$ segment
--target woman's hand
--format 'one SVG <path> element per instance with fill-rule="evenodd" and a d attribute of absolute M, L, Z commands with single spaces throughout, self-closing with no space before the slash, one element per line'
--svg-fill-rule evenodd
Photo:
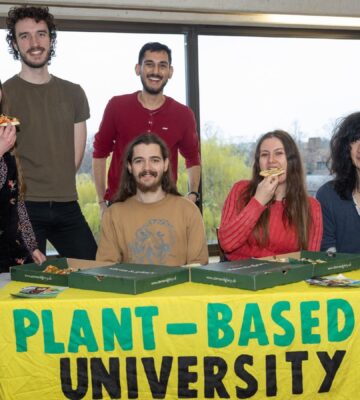
<path fill-rule="evenodd" d="M 263 179 L 258 185 L 254 196 L 257 201 L 264 206 L 272 200 L 275 194 L 275 192 L 278 186 L 279 181 L 279 177 L 277 176 L 268 176 Z"/>
<path fill-rule="evenodd" d="M 15 126 L 11 125 L 7 125 L 5 126 L 0 126 L 0 157 L 1 157 L 15 145 L 16 137 L 16 130 Z"/>
<path fill-rule="evenodd" d="M 32 253 L 32 257 L 34 261 L 34 262 L 40 265 L 45 261 L 46 261 L 46 256 L 38 249 L 37 249 Z"/>

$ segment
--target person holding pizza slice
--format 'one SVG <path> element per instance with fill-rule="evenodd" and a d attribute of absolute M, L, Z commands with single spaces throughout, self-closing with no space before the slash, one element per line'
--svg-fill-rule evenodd
<path fill-rule="evenodd" d="M 90 116 L 87 98 L 82 88 L 78 85 L 50 74 L 48 66 L 54 53 L 57 34 L 53 15 L 49 11 L 48 7 L 38 7 L 26 5 L 11 8 L 6 21 L 8 33 L 6 38 L 10 52 L 16 60 L 21 60 L 21 71 L 4 83 L 4 90 L 7 97 L 9 113 L 19 118 L 21 125 L 17 143 L 17 149 L 24 173 L 24 179 L 27 189 L 25 197 L 27 210 L 41 251 L 46 252 L 46 241 L 49 240 L 60 255 L 66 257 L 85 259 L 95 259 L 97 247 L 95 240 L 78 204 L 75 176 L 83 157 L 86 141 L 86 121 Z"/>
<path fill-rule="evenodd" d="M 224 204 L 218 233 L 220 245 L 229 261 L 252 257 L 262 257 L 293 252 L 303 249 L 315 251 L 319 251 L 322 234 L 322 216 L 319 202 L 314 198 L 308 196 L 306 189 L 303 168 L 299 151 L 292 137 L 286 131 L 277 130 L 267 133 L 261 137 L 257 144 L 251 179 L 237 182 L 233 187 Z"/>
<path fill-rule="evenodd" d="M 0 129 L 0 273 L 9 271 L 9 267 L 34 261 L 40 264 L 46 259 L 43 253 L 39 250 L 23 199 L 23 194 L 24 188 L 14 151 L 16 139 L 16 130 L 15 126 L 20 122 L 15 118 L 10 118 L 4 114 L 3 105 L 2 86 L 0 81 L 0 116 L 1 120 Z"/>

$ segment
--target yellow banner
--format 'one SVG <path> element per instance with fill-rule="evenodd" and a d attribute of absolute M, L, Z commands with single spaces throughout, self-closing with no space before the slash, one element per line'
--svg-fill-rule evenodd
<path fill-rule="evenodd" d="M 189 283 L 136 296 L 67 289 L 55 299 L 13 299 L 9 294 L 29 285 L 20 282 L 7 285 L 0 293 L 0 400 L 109 399 L 323 399 L 357 399 L 360 391 L 360 335 L 358 325 L 360 306 L 360 289 L 316 288 L 307 286 L 305 282 L 254 292 Z M 359 273 L 351 273 L 352 277 L 359 277 Z"/>

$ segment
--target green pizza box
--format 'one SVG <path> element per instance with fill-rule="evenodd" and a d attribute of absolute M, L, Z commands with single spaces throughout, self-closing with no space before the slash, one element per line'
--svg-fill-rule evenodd
<path fill-rule="evenodd" d="M 337 274 L 357 269 L 360 269 L 360 254 L 340 253 L 315 252 L 309 251 L 301 251 L 299 257 L 301 263 L 308 263 L 312 264 L 313 272 L 312 277 Z M 293 259 L 289 259 L 290 261 Z"/>
<path fill-rule="evenodd" d="M 191 281 L 193 282 L 209 284 L 234 288 L 253 290 L 258 290 L 295 282 L 310 278 L 312 274 L 312 266 L 308 264 L 298 263 L 292 264 L 288 262 L 287 263 L 256 259 L 244 259 L 244 260 L 216 263 L 200 267 L 191 268 Z"/>
<path fill-rule="evenodd" d="M 47 260 L 41 265 L 35 263 L 13 266 L 10 269 L 11 280 L 36 283 L 40 283 L 59 286 L 68 286 L 68 280 L 69 274 L 63 274 L 65 275 L 44 272 L 45 268 L 50 265 L 54 266 L 60 269 L 65 269 L 70 268 L 75 271 L 85 268 L 92 268 L 110 264 L 108 263 L 96 261 L 67 258 L 55 258 Z"/>
<path fill-rule="evenodd" d="M 189 281 L 189 269 L 182 267 L 173 267 L 161 265 L 127 264 L 116 264 L 104 267 L 78 271 L 70 274 L 69 279 L 69 286 L 72 288 L 129 294 L 137 294 L 171 286 Z"/>
<path fill-rule="evenodd" d="M 68 275 L 63 275 L 43 272 L 48 265 L 52 265 L 60 269 L 65 269 L 69 268 L 69 266 L 66 258 L 59 258 L 45 261 L 41 266 L 35 263 L 13 266 L 10 268 L 10 272 L 11 280 L 18 281 L 38 283 L 60 286 L 68 286 Z"/>

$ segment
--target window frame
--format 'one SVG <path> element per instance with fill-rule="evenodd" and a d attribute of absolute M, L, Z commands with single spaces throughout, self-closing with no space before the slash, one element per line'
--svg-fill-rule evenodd
<path fill-rule="evenodd" d="M 304 28 L 244 26 L 202 25 L 180 24 L 145 23 L 97 20 L 90 20 L 56 19 L 57 31 L 93 32 L 136 33 L 180 34 L 184 35 L 185 57 L 185 71 L 186 99 L 187 105 L 193 110 L 196 120 L 199 139 L 201 143 L 200 124 L 199 62 L 199 36 L 242 36 L 284 38 L 312 38 L 360 40 L 360 31 L 352 29 L 324 28 Z M 218 255 L 218 248 L 217 244 L 208 244 L 210 256 Z M 0 16 L 0 27 L 6 29 L 5 18 Z M 199 190 L 202 195 L 202 187 L 200 186 Z M 202 210 L 202 203 L 199 208 Z"/>

